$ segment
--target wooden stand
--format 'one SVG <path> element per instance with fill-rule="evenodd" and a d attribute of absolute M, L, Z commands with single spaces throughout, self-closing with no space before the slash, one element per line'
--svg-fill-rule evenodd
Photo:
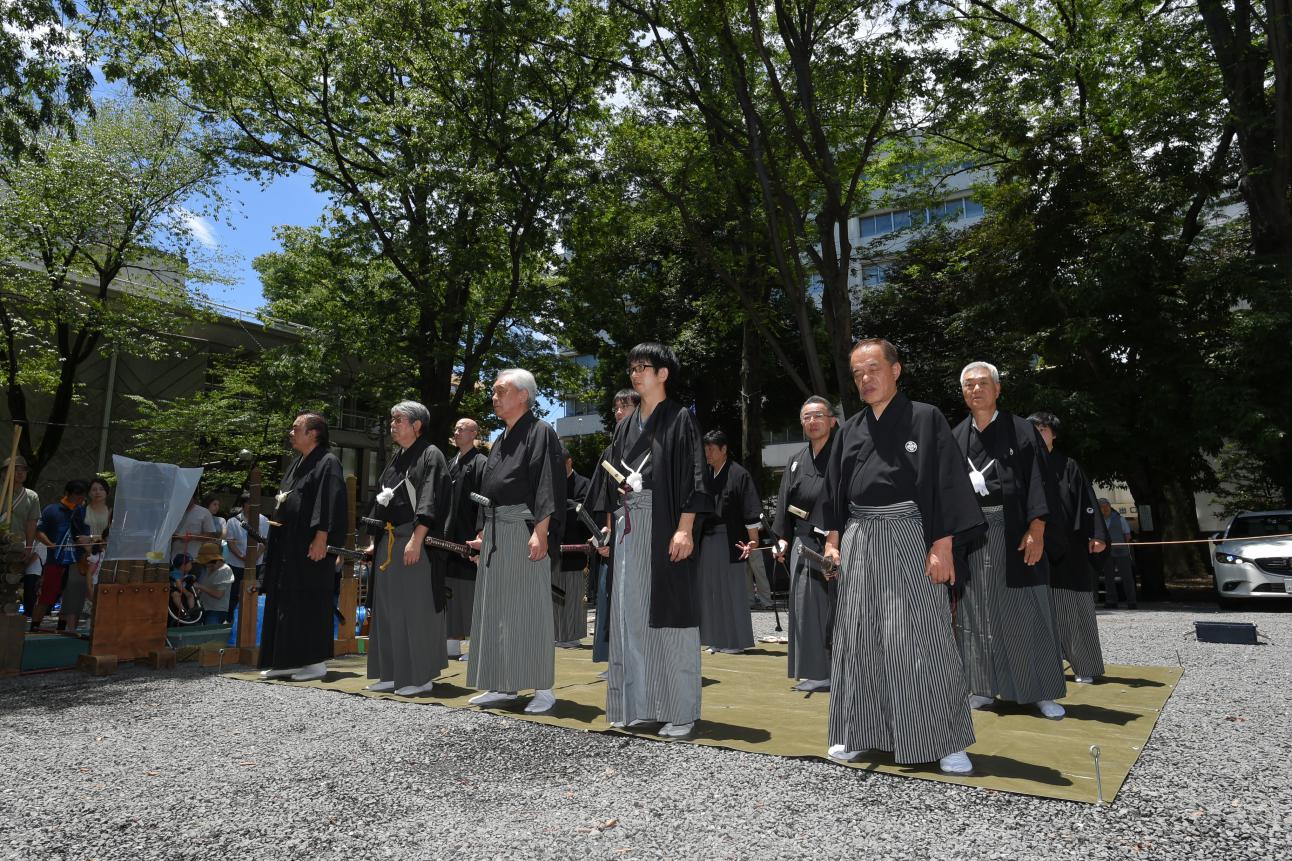
<path fill-rule="evenodd" d="M 143 659 L 156 668 L 174 667 L 174 652 L 166 648 L 168 584 L 136 582 L 123 583 L 101 583 L 96 587 L 94 601 L 94 618 L 89 653 L 77 661 L 79 666 L 101 676 L 113 672 L 119 662 Z M 131 579 L 149 576 L 133 564 L 128 567 L 127 576 Z M 169 662 L 163 655 L 170 652 Z"/>
<path fill-rule="evenodd" d="M 356 636 L 356 622 L 358 602 L 358 584 L 354 571 L 354 560 L 347 560 L 343 563 L 338 603 L 338 609 L 342 617 L 334 644 L 334 657 L 355 653 L 359 650 Z M 357 478 L 351 474 L 346 479 L 348 509 L 347 520 L 347 549 L 354 549 L 355 545 Z"/>

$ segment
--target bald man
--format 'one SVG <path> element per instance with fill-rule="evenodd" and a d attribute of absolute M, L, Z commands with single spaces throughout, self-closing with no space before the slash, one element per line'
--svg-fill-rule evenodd
<path fill-rule="evenodd" d="M 449 464 L 449 472 L 452 485 L 452 506 L 445 536 L 450 540 L 464 543 L 475 538 L 478 509 L 470 494 L 479 490 L 486 457 L 476 444 L 479 432 L 477 422 L 464 416 L 456 422 L 451 440 L 457 452 Z M 446 585 L 449 592 L 445 612 L 448 654 L 450 658 L 462 658 L 461 642 L 469 636 L 473 610 L 476 573 L 476 562 L 451 555 L 448 561 Z"/>

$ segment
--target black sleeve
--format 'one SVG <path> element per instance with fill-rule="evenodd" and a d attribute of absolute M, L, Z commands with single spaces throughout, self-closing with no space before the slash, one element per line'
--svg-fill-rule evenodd
<path fill-rule="evenodd" d="M 417 493 L 417 508 L 415 515 L 417 523 L 426 526 L 432 535 L 441 535 L 447 526 L 448 516 L 451 506 L 451 483 L 449 477 L 447 463 L 438 448 L 434 446 L 428 446 L 421 456 L 418 466 L 418 475 L 413 483 Z"/>

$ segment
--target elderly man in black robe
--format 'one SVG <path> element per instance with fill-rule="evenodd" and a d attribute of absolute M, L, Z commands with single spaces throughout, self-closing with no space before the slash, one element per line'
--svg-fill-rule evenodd
<path fill-rule="evenodd" d="M 824 397 L 812 396 L 800 408 L 800 422 L 808 443 L 787 462 L 780 486 L 772 531 L 776 539 L 774 556 L 784 563 L 787 552 L 789 556 L 790 585 L 788 607 L 788 676 L 799 681 L 793 688 L 802 691 L 827 690 L 830 686 L 830 622 L 834 614 L 836 590 L 833 578 L 828 579 L 819 562 L 812 561 L 802 552 L 804 548 L 821 554 L 824 545 L 823 506 L 825 476 L 836 428 L 836 419 L 830 404 Z"/>
<path fill-rule="evenodd" d="M 988 708 L 998 698 L 1023 704 L 1034 704 L 1046 719 L 1061 720 L 1066 711 L 1056 701 L 1067 694 L 1048 584 L 1047 541 L 1056 552 L 1067 537 L 1046 531 L 1046 519 L 1058 511 L 1057 494 L 1049 471 L 1044 443 L 1031 423 L 997 406 L 1001 388 L 998 369 L 986 362 L 972 362 L 961 371 L 962 396 L 971 414 L 953 430 L 964 470 L 971 480 L 988 527 L 986 534 L 975 540 L 959 563 L 963 594 L 956 616 L 956 629 L 973 708 Z"/>
<path fill-rule="evenodd" d="M 470 494 L 478 492 L 487 456 L 476 446 L 479 430 L 477 422 L 464 416 L 455 423 L 452 439 L 456 452 L 449 464 L 452 500 L 445 537 L 454 542 L 465 543 L 474 539 L 478 532 L 478 506 Z M 447 656 L 451 659 L 465 659 L 461 650 L 462 641 L 469 637 L 472 620 L 477 566 L 476 558 L 469 559 L 454 554 L 447 559 L 445 620 Z"/>
<path fill-rule="evenodd" d="M 752 477 L 744 467 L 730 458 L 728 438 L 722 430 L 711 430 L 702 439 L 706 463 L 705 482 L 715 510 L 703 518 L 699 566 L 701 585 L 700 637 L 711 653 L 739 654 L 754 646 L 752 623 L 747 596 L 750 576 L 746 560 L 757 543 L 761 524 L 761 505 Z"/>
<path fill-rule="evenodd" d="M 1066 540 L 1057 542 L 1047 540 L 1047 556 L 1050 567 L 1050 592 L 1062 655 L 1072 667 L 1075 683 L 1088 684 L 1105 672 L 1094 603 L 1093 556 L 1106 549 L 1109 539 L 1093 488 L 1076 461 L 1053 447 L 1061 421 L 1052 412 L 1036 412 L 1027 418 L 1037 429 L 1049 452 L 1048 463 L 1056 485 L 1060 516 L 1047 519 L 1047 529 L 1062 530 Z"/>
<path fill-rule="evenodd" d="M 411 697 L 428 691 L 447 664 L 444 618 L 445 560 L 443 552 L 429 552 L 424 539 L 442 536 L 451 504 L 449 472 L 442 453 L 424 436 L 430 417 L 426 406 L 414 401 L 402 401 L 390 409 L 390 433 L 398 449 L 379 478 L 380 487 L 368 517 L 384 523 L 385 527 L 371 526 L 368 552 L 373 555 L 374 576 L 377 582 L 367 665 L 368 678 L 377 680 L 366 689 Z"/>
<path fill-rule="evenodd" d="M 269 532 L 263 591 L 266 596 L 259 663 L 266 678 L 289 677 L 296 682 L 323 678 L 327 672 L 326 660 L 333 656 L 333 619 L 335 603 L 336 556 L 327 553 L 328 545 L 343 546 L 349 517 L 346 489 L 339 460 L 329 450 L 328 425 L 320 414 L 309 412 L 297 416 L 289 432 L 289 442 L 299 456 L 288 468 L 280 486 L 274 522 Z"/>
<path fill-rule="evenodd" d="M 605 506 L 614 511 L 614 578 L 607 694 L 607 718 L 614 727 L 636 727 L 661 724 L 657 734 L 666 737 L 690 736 L 700 715 L 701 683 L 699 647 L 700 598 L 695 549 L 696 517 L 713 509 L 705 483 L 701 437 L 692 414 L 678 402 L 667 397 L 666 384 L 681 371 L 673 351 L 663 344 L 648 342 L 635 346 L 628 356 L 628 372 L 634 390 L 641 396 L 641 404 L 617 426 L 606 463 L 621 477 L 606 484 L 611 498 Z"/>
<path fill-rule="evenodd" d="M 896 386 L 902 370 L 897 350 L 885 339 L 860 340 L 849 356 L 852 376 L 866 407 L 849 419 L 837 433 L 827 467 L 824 512 L 826 530 L 825 555 L 839 565 L 838 606 L 833 638 L 828 734 L 830 757 L 851 762 L 868 750 L 891 751 L 897 763 L 937 762 L 944 773 L 971 774 L 972 764 L 964 750 L 975 741 L 965 681 L 953 634 L 948 584 L 954 580 L 953 543 L 981 531 L 983 524 L 945 419 L 934 406 L 909 400 Z"/>
<path fill-rule="evenodd" d="M 552 572 L 558 560 L 565 508 L 565 488 L 559 439 L 551 426 L 538 420 L 532 411 L 538 395 L 534 376 L 523 368 L 500 371 L 491 390 L 495 413 L 505 424 L 504 432 L 491 448 L 482 477 L 480 493 L 490 501 L 481 505 L 480 539 L 471 543 L 481 549 L 471 633 L 467 684 L 484 692 L 470 699 L 472 705 L 495 706 L 514 700 L 519 690 L 533 689 L 535 694 L 524 710 L 529 713 L 546 713 L 556 704 L 553 692 L 555 655 L 551 594 Z"/>

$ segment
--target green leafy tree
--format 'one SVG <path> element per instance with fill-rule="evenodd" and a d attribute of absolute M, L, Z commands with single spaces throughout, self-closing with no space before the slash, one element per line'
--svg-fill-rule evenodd
<path fill-rule="evenodd" d="M 100 103 L 94 117 L 80 122 L 75 139 L 52 131 L 38 139 L 39 156 L 0 164 L 0 376 L 10 419 L 26 428 L 20 446 L 35 479 L 60 447 L 70 406 L 79 393 L 79 371 L 92 356 L 109 349 L 135 355 L 162 356 L 171 351 L 170 337 L 180 320 L 193 314 L 188 279 L 214 281 L 215 275 L 191 263 L 202 255 L 194 240 L 186 202 L 197 197 L 219 202 L 220 145 L 198 126 L 192 114 L 174 101 L 131 100 Z"/>
<path fill-rule="evenodd" d="M 75 131 L 74 117 L 92 108 L 90 97 L 93 83 L 87 39 L 92 35 L 93 15 L 88 20 L 81 14 L 89 8 L 71 0 L 5 0 L 0 6 L 0 150 L 9 160 L 29 153 L 37 137 L 55 129 L 68 133 Z"/>
<path fill-rule="evenodd" d="M 609 75 L 604 65 L 583 60 L 621 39 L 592 2 L 574 2 L 556 9 L 546 2 L 464 3 L 394 0 L 221 5 L 189 2 L 122 4 L 117 22 L 122 41 L 108 72 L 129 77 L 143 88 L 181 91 L 231 133 L 243 167 L 266 174 L 305 170 L 334 204 L 331 220 L 348 239 L 362 236 L 367 258 L 380 257 L 408 288 L 390 292 L 406 319 L 398 337 L 414 367 L 414 389 L 431 411 L 431 435 L 442 440 L 478 383 L 534 333 L 558 331 L 550 300 L 558 218 L 578 189 L 588 135 L 600 116 Z"/>

